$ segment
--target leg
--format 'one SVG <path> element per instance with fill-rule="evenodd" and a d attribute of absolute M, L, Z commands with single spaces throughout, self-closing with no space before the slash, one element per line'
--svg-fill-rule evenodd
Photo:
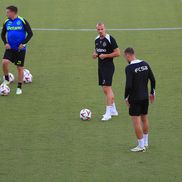
<path fill-rule="evenodd" d="M 19 66 L 17 66 L 18 74 L 18 83 L 23 83 L 23 76 L 24 68 Z"/>
<path fill-rule="evenodd" d="M 143 125 L 144 140 L 144 143 L 145 147 L 148 147 L 148 140 L 149 126 L 149 122 L 148 115 L 142 115 L 141 117 Z"/>
<path fill-rule="evenodd" d="M 23 74 L 24 68 L 20 66 L 17 66 L 18 74 L 18 84 L 16 92 L 17 95 L 21 95 L 22 93 L 22 88 L 23 78 Z"/>
<path fill-rule="evenodd" d="M 26 52 L 25 50 L 20 50 L 22 51 L 16 52 L 16 58 L 15 65 L 17 66 L 18 74 L 18 88 L 22 89 L 21 88 L 21 86 L 23 82 L 24 67 L 24 63 Z"/>
<path fill-rule="evenodd" d="M 112 90 L 111 86 L 104 86 L 103 89 L 103 91 L 106 97 L 106 100 L 107 106 L 111 106 L 110 111 L 111 109 L 111 116 L 118 116 L 118 114 L 114 100 L 114 94 Z"/>
<path fill-rule="evenodd" d="M 111 86 L 103 86 L 102 88 L 106 98 L 106 106 L 107 104 L 106 108 L 106 112 L 103 116 L 103 119 L 102 120 L 106 121 L 112 118 L 111 115 L 112 117 L 111 111 L 114 99 L 114 96 Z"/>
<path fill-rule="evenodd" d="M 110 86 L 103 86 L 102 89 L 103 87 L 103 91 L 106 97 L 106 100 L 107 106 L 111 106 L 114 102 L 114 94 L 112 90 L 112 87 Z"/>
<path fill-rule="evenodd" d="M 138 146 L 135 148 L 131 149 L 132 152 L 140 152 L 145 150 L 144 145 L 143 132 L 142 128 L 141 117 L 139 116 L 132 116 L 133 125 L 135 130 L 136 135 L 138 140 Z"/>
<path fill-rule="evenodd" d="M 148 134 L 149 130 L 149 122 L 148 115 L 142 115 L 141 118 L 143 125 L 143 132 L 144 134 Z"/>
<path fill-rule="evenodd" d="M 135 130 L 135 133 L 137 137 L 139 140 L 143 138 L 143 131 L 141 121 L 141 117 L 139 116 L 132 116 L 133 125 Z"/>
<path fill-rule="evenodd" d="M 5 78 L 5 80 L 9 81 L 9 74 L 8 76 L 9 72 L 9 65 L 10 61 L 7 59 L 3 59 L 2 64 L 3 71 Z"/>

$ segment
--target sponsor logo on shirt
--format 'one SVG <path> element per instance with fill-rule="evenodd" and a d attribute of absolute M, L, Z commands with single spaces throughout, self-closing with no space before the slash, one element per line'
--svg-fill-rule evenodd
<path fill-rule="evenodd" d="M 105 49 L 98 48 L 97 50 L 96 48 L 96 52 L 99 53 L 103 53 L 104 51 L 104 53 L 108 51 Z"/>
<path fill-rule="evenodd" d="M 20 25 L 21 23 L 21 21 L 17 21 L 17 25 Z"/>
<path fill-rule="evenodd" d="M 143 66 L 139 67 L 135 69 L 135 73 L 142 72 L 148 70 L 148 67 L 146 66 Z"/>
<path fill-rule="evenodd" d="M 106 47 L 107 45 L 107 43 L 105 42 L 103 42 L 103 47 Z"/>
<path fill-rule="evenodd" d="M 7 26 L 7 30 L 22 30 L 22 26 L 15 26 L 17 27 L 13 26 Z"/>
<path fill-rule="evenodd" d="M 8 25 L 11 25 L 12 23 L 12 21 L 8 21 Z"/>

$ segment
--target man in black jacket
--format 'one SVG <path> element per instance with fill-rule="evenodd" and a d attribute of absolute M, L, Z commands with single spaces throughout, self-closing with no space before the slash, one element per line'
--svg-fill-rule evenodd
<path fill-rule="evenodd" d="M 126 68 L 125 73 L 126 71 L 126 79 L 125 96 L 124 96 L 127 104 L 129 108 L 129 113 L 132 119 L 138 141 L 138 146 L 130 150 L 133 152 L 141 152 L 145 151 L 148 147 L 148 139 L 149 125 L 148 114 L 149 98 L 152 104 L 154 102 L 155 94 L 155 79 L 152 71 L 149 65 L 144 61 L 138 60 L 135 55 L 134 49 L 132 48 L 127 48 L 124 53 L 126 55 L 124 55 L 129 64 Z M 150 97 L 149 96 L 148 91 L 148 82 L 150 79 L 151 86 Z"/>

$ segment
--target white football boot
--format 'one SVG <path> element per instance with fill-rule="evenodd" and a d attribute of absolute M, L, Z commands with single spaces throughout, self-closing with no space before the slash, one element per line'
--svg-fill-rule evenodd
<path fill-rule="evenodd" d="M 22 93 L 22 89 L 18 88 L 16 90 L 16 95 L 21 95 Z"/>
<path fill-rule="evenodd" d="M 110 110 L 111 112 L 111 106 L 106 106 L 106 112 L 103 116 L 102 121 L 107 121 L 111 119 L 112 118 L 111 114 Z"/>
<path fill-rule="evenodd" d="M 139 146 L 136 147 L 130 150 L 132 152 L 145 152 L 146 151 L 145 147 L 143 148 L 142 148 Z"/>
<path fill-rule="evenodd" d="M 102 121 L 107 121 L 111 119 L 112 119 L 111 115 L 106 114 L 104 115 L 103 116 Z"/>

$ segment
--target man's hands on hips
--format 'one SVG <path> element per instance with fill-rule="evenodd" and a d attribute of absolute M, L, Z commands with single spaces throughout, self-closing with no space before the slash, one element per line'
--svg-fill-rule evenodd
<path fill-rule="evenodd" d="M 5 45 L 5 49 L 11 49 L 11 47 L 7 42 Z"/>

